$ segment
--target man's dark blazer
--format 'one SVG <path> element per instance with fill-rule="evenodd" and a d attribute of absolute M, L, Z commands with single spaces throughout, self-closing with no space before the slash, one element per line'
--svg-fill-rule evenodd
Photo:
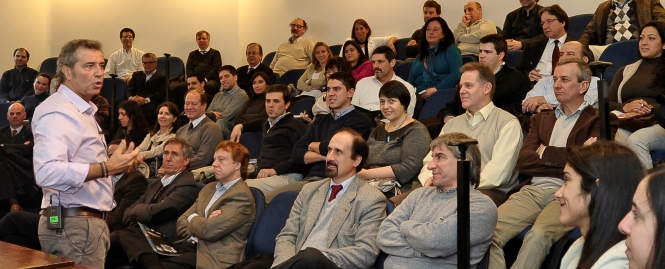
<path fill-rule="evenodd" d="M 263 72 L 267 74 L 269 79 L 269 84 L 275 84 L 273 70 L 268 66 L 261 63 L 254 69 L 252 69 L 248 74 L 249 65 L 242 66 L 237 69 L 238 75 L 238 84 L 241 89 L 245 90 L 248 96 L 253 96 L 254 92 L 253 93 L 252 81 L 249 81 L 253 75 L 258 72 Z"/>
<path fill-rule="evenodd" d="M 151 78 L 146 81 L 146 75 L 144 71 L 137 71 L 132 74 L 131 80 L 128 82 L 127 95 L 128 97 L 137 95 L 145 98 L 149 98 L 151 103 L 159 105 L 164 101 L 165 93 L 166 88 L 167 90 L 167 78 L 163 73 L 155 72 Z"/>
<path fill-rule="evenodd" d="M 126 209 L 137 201 L 146 191 L 148 184 L 147 180 L 138 170 L 130 173 L 125 173 L 115 185 L 114 188 L 114 200 L 117 204 L 108 216 L 107 221 L 106 220 L 110 232 L 124 228 L 126 226 L 122 223 L 123 215 Z"/>
<path fill-rule="evenodd" d="M 34 143 L 34 139 L 33 134 L 31 128 L 29 124 L 24 124 L 22 129 L 13 138 L 11 135 L 11 130 L 10 126 L 7 126 L 0 128 L 0 144 L 16 144 L 23 145 L 26 141 L 30 141 L 30 145 Z"/>
<path fill-rule="evenodd" d="M 569 134 L 565 147 L 560 147 L 548 146 L 552 135 L 553 129 L 557 119 L 554 111 L 547 111 L 536 114 L 531 117 L 529 133 L 528 134 L 518 156 L 517 167 L 521 173 L 530 176 L 520 186 L 528 184 L 533 176 L 542 177 L 548 177 L 563 178 L 563 169 L 566 163 L 564 158 L 569 147 L 575 145 L 583 145 L 585 141 L 591 137 L 599 137 L 601 124 L 598 110 L 590 106 L 580 113 L 581 114 Z M 618 128 L 618 118 L 611 113 L 610 123 L 611 133 L 614 137 Z M 541 144 L 547 146 L 544 151 L 541 158 L 537 155 L 537 150 Z"/>
<path fill-rule="evenodd" d="M 529 42 L 524 42 L 522 52 L 517 64 L 517 69 L 526 73 L 527 74 L 536 67 L 541 58 L 549 39 L 543 33 Z M 568 36 L 567 36 L 565 42 L 574 41 Z"/>
<path fill-rule="evenodd" d="M 167 235 L 169 239 L 177 239 L 176 226 L 177 219 L 193 204 L 197 197 L 199 189 L 192 173 L 188 170 L 184 170 L 168 185 L 163 189 L 160 200 L 154 204 L 152 201 L 162 186 L 161 180 L 156 180 L 150 184 L 144 194 L 132 205 L 127 208 L 123 217 L 123 223 L 127 226 L 132 226 L 139 222 L 149 226 Z"/>

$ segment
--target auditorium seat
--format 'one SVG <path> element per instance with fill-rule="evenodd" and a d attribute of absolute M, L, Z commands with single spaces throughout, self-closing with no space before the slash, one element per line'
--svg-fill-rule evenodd
<path fill-rule="evenodd" d="M 288 85 L 292 84 L 296 86 L 299 79 L 305 71 L 305 69 L 294 69 L 286 72 L 279 77 L 275 83 L 276 84 Z"/>
<path fill-rule="evenodd" d="M 516 50 L 512 51 L 508 51 L 508 52 L 505 57 L 504 60 L 507 65 L 514 68 L 516 67 L 522 52 L 522 50 Z"/>
<path fill-rule="evenodd" d="M 45 73 L 51 76 L 52 77 L 54 77 L 56 72 L 57 66 L 57 61 L 58 57 L 52 57 L 44 60 L 41 64 L 39 71 L 41 73 Z"/>
<path fill-rule="evenodd" d="M 271 66 L 270 65 L 276 53 L 277 52 L 273 51 L 265 55 L 262 61 L 263 64 L 267 66 Z"/>
<path fill-rule="evenodd" d="M 427 100 L 425 102 L 421 111 L 420 115 L 418 117 L 418 121 L 428 117 L 436 116 L 439 111 L 446 106 L 448 102 L 452 101 L 455 95 L 458 94 L 458 90 L 455 88 L 449 88 L 447 89 L 443 89 L 439 90 L 435 93 Z"/>
<path fill-rule="evenodd" d="M 262 215 L 265 209 L 265 197 L 262 191 L 254 187 L 249 187 L 253 197 L 255 201 L 256 211 L 255 219 L 253 224 L 248 235 L 247 240 L 248 242 L 252 241 L 258 224 L 258 221 Z M 245 252 L 246 257 L 248 257 L 250 249 L 246 247 L 246 254 Z"/>
<path fill-rule="evenodd" d="M 311 114 L 314 105 L 316 100 L 315 98 L 301 98 L 300 100 L 295 103 L 291 109 L 291 113 L 294 115 L 298 115 L 302 112 L 306 112 L 307 114 Z"/>
<path fill-rule="evenodd" d="M 0 102 L 0 127 L 2 127 L 9 126 L 10 124 L 6 116 L 9 109 L 9 106 L 13 103 L 11 102 Z"/>
<path fill-rule="evenodd" d="M 497 31 L 497 34 L 501 35 L 502 34 L 502 30 L 499 26 L 495 26 Z"/>
<path fill-rule="evenodd" d="M 169 79 L 171 79 L 177 77 L 181 75 L 185 75 L 185 66 L 183 62 L 179 57 L 178 57 L 173 56 L 169 57 Z M 158 57 L 157 60 L 158 65 L 157 66 L 157 72 L 161 73 L 166 74 L 166 57 Z"/>
<path fill-rule="evenodd" d="M 408 79 L 413 62 L 411 61 L 409 62 L 404 62 L 396 66 L 395 65 L 394 71 L 397 76 L 401 78 L 405 81 L 408 81 Z"/>
<path fill-rule="evenodd" d="M 635 62 L 641 58 L 639 51 L 639 40 L 633 39 L 634 40 L 623 41 L 612 44 L 605 49 L 601 55 L 599 60 L 613 63 L 614 65 L 612 68 L 607 68 L 604 74 L 604 78 L 610 86 L 614 76 L 618 69 L 622 67 Z"/>
<path fill-rule="evenodd" d="M 332 57 L 333 56 L 341 55 L 340 54 L 342 48 L 342 45 L 340 44 L 336 45 L 329 46 L 329 47 L 332 53 Z"/>
<path fill-rule="evenodd" d="M 399 60 L 405 60 L 406 58 L 406 46 L 410 40 L 410 38 L 399 38 L 394 44 L 396 51 L 396 59 Z"/>
<path fill-rule="evenodd" d="M 241 135 L 239 142 L 248 149 L 249 153 L 249 159 L 257 159 L 260 154 L 260 150 L 262 143 L 263 135 L 261 130 L 257 132 L 246 132 Z"/>
<path fill-rule="evenodd" d="M 464 55 L 462 56 L 463 64 L 465 64 L 471 62 L 478 62 L 478 60 L 476 56 L 468 55 Z"/>
<path fill-rule="evenodd" d="M 593 14 L 581 14 L 573 16 L 569 17 L 570 23 L 569 27 L 567 31 L 568 37 L 574 40 L 578 40 L 582 35 L 584 30 L 593 17 Z"/>
<path fill-rule="evenodd" d="M 275 240 L 277 236 L 284 226 L 289 216 L 292 207 L 300 191 L 288 191 L 279 194 L 268 204 L 260 218 L 255 221 L 259 222 L 253 226 L 253 231 L 249 231 L 252 236 L 252 241 L 248 240 L 246 250 L 246 259 L 250 259 L 253 255 L 262 254 L 273 255 L 274 253 L 276 243 Z"/>
<path fill-rule="evenodd" d="M 124 100 L 126 97 L 126 91 L 127 85 L 122 79 L 118 78 L 105 78 L 100 94 L 108 101 L 109 105 L 109 111 L 116 107 L 115 100 Z M 115 133 L 117 120 L 114 113 L 110 113 L 110 116 L 115 116 L 109 118 L 106 125 L 106 129 L 108 132 L 106 139 L 110 141 Z M 112 96 L 112 90 L 115 83 L 115 94 L 116 95 Z"/>

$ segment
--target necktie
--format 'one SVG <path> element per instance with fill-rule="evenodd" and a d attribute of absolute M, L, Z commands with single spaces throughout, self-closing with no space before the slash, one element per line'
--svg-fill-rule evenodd
<path fill-rule="evenodd" d="M 16 136 L 17 132 L 17 130 L 15 129 L 13 130 L 12 131 L 11 135 L 12 137 Z"/>
<path fill-rule="evenodd" d="M 190 130 L 194 128 L 193 125 L 193 123 L 190 123 L 188 126 L 188 130 Z"/>
<path fill-rule="evenodd" d="M 559 60 L 560 54 L 560 50 L 558 46 L 559 42 L 559 40 L 554 40 L 554 48 L 552 54 L 552 75 L 554 71 Z"/>
<path fill-rule="evenodd" d="M 250 72 L 254 69 L 250 67 L 249 66 L 247 73 L 247 74 L 252 73 Z"/>
<path fill-rule="evenodd" d="M 341 185 L 333 185 L 332 187 L 331 185 L 332 191 L 330 197 L 328 201 L 329 202 L 333 201 L 336 197 L 338 193 L 342 190 L 343 186 Z"/>

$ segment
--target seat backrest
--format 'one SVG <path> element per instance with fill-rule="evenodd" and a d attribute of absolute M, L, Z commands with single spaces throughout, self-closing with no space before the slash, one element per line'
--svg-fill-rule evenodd
<path fill-rule="evenodd" d="M 14 104 L 11 102 L 0 102 L 0 127 L 10 126 L 8 125 L 10 125 L 9 121 L 6 116 L 8 111 L 11 104 Z"/>
<path fill-rule="evenodd" d="M 171 79 L 185 74 L 185 69 L 184 62 L 178 57 L 173 56 L 169 57 L 169 79 Z M 157 66 L 157 72 L 161 73 L 166 74 L 166 57 L 158 57 L 157 60 L 158 65 Z"/>
<path fill-rule="evenodd" d="M 341 55 L 340 54 L 342 48 L 342 44 L 337 44 L 339 45 L 333 45 L 329 46 L 330 49 L 332 53 L 332 57 L 333 56 Z"/>
<path fill-rule="evenodd" d="M 250 249 L 246 254 L 250 257 L 256 254 L 274 254 L 275 246 L 276 244 L 275 239 L 284 226 L 289 216 L 292 207 L 300 191 L 288 191 L 279 194 L 273 198 L 271 202 L 268 204 L 259 220 L 253 236 L 252 241 L 248 241 L 247 249 Z"/>
<path fill-rule="evenodd" d="M 502 34 L 502 30 L 499 26 L 495 26 L 496 28 L 497 34 L 501 35 Z"/>
<path fill-rule="evenodd" d="M 252 241 L 258 225 L 258 222 L 263 213 L 265 209 L 265 197 L 262 191 L 254 187 L 249 187 L 253 197 L 255 201 L 256 209 L 256 213 L 254 222 L 252 226 L 247 240 L 248 242 Z M 246 259 L 249 259 L 249 254 L 250 249 L 246 247 Z"/>
<path fill-rule="evenodd" d="M 413 65 L 413 61 L 409 61 L 411 62 L 404 62 L 396 66 L 395 65 L 394 71 L 397 76 L 401 78 L 405 81 L 408 81 L 409 74 L 412 66 Z"/>
<path fill-rule="evenodd" d="M 57 61 L 58 57 L 52 57 L 44 60 L 41 64 L 39 71 L 41 73 L 45 73 L 53 77 L 55 76 L 57 67 Z"/>
<path fill-rule="evenodd" d="M 568 37 L 574 40 L 578 40 L 582 35 L 584 30 L 589 23 L 592 19 L 593 18 L 593 14 L 581 14 L 573 16 L 569 17 L 570 22 L 569 29 L 568 27 L 567 33 Z"/>
<path fill-rule="evenodd" d="M 599 60 L 613 63 L 614 66 L 610 68 L 607 68 L 604 74 L 604 79 L 607 81 L 608 85 L 611 85 L 612 80 L 618 69 L 627 65 L 635 62 L 641 58 L 639 51 L 639 40 L 633 39 L 634 40 L 623 41 L 612 44 L 605 49 L 601 55 Z"/>
<path fill-rule="evenodd" d="M 272 61 L 276 53 L 277 52 L 273 51 L 265 55 L 262 61 L 263 64 L 267 66 L 270 66 L 270 64 Z"/>
<path fill-rule="evenodd" d="M 279 78 L 276 82 L 276 84 L 288 85 L 291 84 L 296 85 L 298 81 L 305 71 L 305 69 L 294 69 L 286 72 L 282 75 Z"/>
<path fill-rule="evenodd" d="M 261 131 L 256 132 L 246 132 L 241 135 L 240 139 L 240 143 L 245 146 L 249 150 L 249 159 L 257 159 L 260 154 L 260 147 L 261 149 L 263 135 Z"/>
<path fill-rule="evenodd" d="M 399 60 L 405 60 L 406 58 L 406 46 L 410 40 L 410 38 L 399 38 L 394 44 L 396 51 L 396 59 Z"/>
<path fill-rule="evenodd" d="M 452 101 L 454 97 L 458 92 L 458 90 L 454 88 L 450 88 L 448 89 L 443 89 L 438 91 L 431 96 L 425 103 L 418 118 L 420 120 L 428 117 L 435 116 L 441 109 L 445 107 L 448 102 Z"/>
<path fill-rule="evenodd" d="M 511 51 L 508 51 L 507 55 L 506 55 L 504 60 L 507 65 L 514 68 L 516 67 L 522 52 L 522 50 L 515 50 Z"/>
<path fill-rule="evenodd" d="M 300 100 L 295 103 L 291 109 L 291 113 L 294 115 L 298 115 L 302 112 L 305 111 L 308 115 L 312 110 L 316 100 L 316 98 L 301 98 Z"/>
<path fill-rule="evenodd" d="M 471 62 L 478 62 L 477 58 L 473 56 L 469 55 L 464 55 L 462 56 L 463 64 L 465 64 Z"/>

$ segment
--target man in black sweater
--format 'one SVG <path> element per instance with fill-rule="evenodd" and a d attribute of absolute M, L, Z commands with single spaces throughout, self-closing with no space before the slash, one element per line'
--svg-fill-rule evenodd
<path fill-rule="evenodd" d="M 197 73 L 203 75 L 206 80 L 205 86 L 204 88 L 209 101 L 211 100 L 218 91 L 219 93 L 220 83 L 218 75 L 222 64 L 221 53 L 217 50 L 210 48 L 210 34 L 206 31 L 203 30 L 196 33 L 196 40 L 199 48 L 190 52 L 187 59 L 186 66 L 186 74 Z M 184 103 L 184 98 L 187 91 L 187 86 L 186 82 L 180 82 L 170 85 L 175 94 L 169 96 L 172 102 L 176 103 L 180 108 Z"/>
<path fill-rule="evenodd" d="M 303 165 L 310 165 L 310 169 L 303 180 L 279 187 L 273 191 L 266 194 L 266 200 L 269 201 L 278 194 L 285 191 L 294 190 L 300 190 L 304 184 L 325 178 L 326 156 L 328 153 L 328 145 L 333 135 L 341 128 L 349 128 L 358 132 L 366 139 L 369 135 L 371 131 L 371 125 L 368 117 L 351 105 L 351 100 L 355 91 L 355 80 L 351 74 L 344 72 L 339 72 L 330 76 L 328 80 L 326 101 L 332 113 L 317 117 L 305 134 L 296 144 L 293 150 L 292 159 L 295 163 Z"/>
<path fill-rule="evenodd" d="M 34 94 L 32 84 L 39 72 L 27 66 L 30 56 L 29 52 L 24 48 L 19 48 L 14 50 L 14 57 L 15 67 L 3 73 L 0 79 L 0 102 L 19 101 L 22 97 Z"/>
<path fill-rule="evenodd" d="M 308 172 L 308 166 L 295 163 L 291 158 L 294 146 L 305 133 L 308 127 L 301 119 L 294 118 L 287 110 L 290 105 L 291 95 L 289 88 L 285 85 L 276 84 L 269 87 L 266 92 L 266 99 L 265 106 L 269 119 L 257 119 L 235 126 L 231 135 L 231 141 L 240 142 L 241 133 L 252 132 L 262 132 L 263 137 L 261 143 L 260 154 L 257 161 L 258 172 L 248 178 L 254 178 L 247 181 L 248 186 L 260 189 L 263 193 L 268 193 L 281 186 L 302 180 L 304 175 Z"/>

